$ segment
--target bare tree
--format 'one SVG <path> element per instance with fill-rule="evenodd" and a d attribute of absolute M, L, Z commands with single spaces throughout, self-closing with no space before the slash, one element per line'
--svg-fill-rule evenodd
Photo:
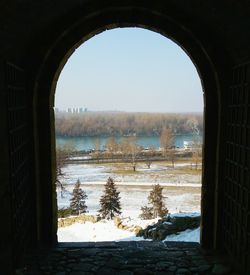
<path fill-rule="evenodd" d="M 148 170 L 149 169 L 151 168 L 152 160 L 151 158 L 147 158 L 145 162 L 147 166 Z"/>
<path fill-rule="evenodd" d="M 195 165 L 195 167 L 196 171 L 198 168 L 198 164 L 200 161 L 202 157 L 202 146 L 200 138 L 199 124 L 196 118 L 194 117 L 187 121 L 188 126 L 189 125 L 191 132 L 192 130 L 193 139 L 191 145 L 192 154 L 191 165 L 191 170 L 192 168 L 192 164 L 194 163 Z"/>
<path fill-rule="evenodd" d="M 198 121 L 198 126 L 201 132 L 202 131 L 203 125 L 203 119 L 202 114 L 191 114 L 149 113 L 131 113 L 117 112 L 115 117 L 113 113 L 105 112 L 87 112 L 78 114 L 74 113 L 59 112 L 55 114 L 55 121 L 56 135 L 65 136 L 95 136 L 99 135 L 105 136 L 128 135 L 132 133 L 137 133 L 137 135 L 159 135 L 162 130 L 162 125 L 173 125 L 178 133 L 183 134 L 189 133 L 190 129 L 187 121 L 194 118 Z"/>
<path fill-rule="evenodd" d="M 70 158 L 75 150 L 75 148 L 71 143 L 67 143 L 62 146 L 57 146 L 56 149 L 56 184 L 59 189 L 60 187 L 61 196 L 63 196 L 64 191 L 65 193 L 65 188 L 63 182 L 65 178 L 65 173 L 63 170 L 63 168 L 66 164 L 66 160 Z"/>
<path fill-rule="evenodd" d="M 128 157 L 128 159 L 130 160 L 134 173 L 136 170 L 137 163 L 141 150 L 142 152 L 142 147 L 137 144 L 136 142 L 136 138 L 134 137 L 130 137 L 125 139 L 124 139 L 121 144 L 121 149 L 123 153 L 124 158 Z"/>
<path fill-rule="evenodd" d="M 171 129 L 169 128 L 163 128 L 163 129 L 160 136 L 160 143 L 163 150 L 163 156 L 165 157 L 168 155 L 170 158 L 172 163 L 172 167 L 174 168 L 175 158 L 175 139 Z"/>
<path fill-rule="evenodd" d="M 97 160 L 99 163 L 100 155 L 100 138 L 98 137 L 96 137 L 95 142 L 94 155 L 93 153 L 94 156 Z"/>
<path fill-rule="evenodd" d="M 175 147 L 172 147 L 172 148 L 168 150 L 168 154 L 172 164 L 172 168 L 176 167 L 175 166 L 175 164 L 176 152 Z"/>
<path fill-rule="evenodd" d="M 151 167 L 151 165 L 153 161 L 152 159 L 155 152 L 155 148 L 152 146 L 151 146 L 146 153 L 146 160 L 145 162 L 149 170 Z"/>
<path fill-rule="evenodd" d="M 128 151 L 129 143 L 128 138 L 122 138 L 121 142 L 119 144 L 119 151 L 120 151 L 122 156 L 121 156 L 123 159 L 124 161 L 127 157 L 128 159 Z"/>
<path fill-rule="evenodd" d="M 190 131 L 190 129 L 193 134 L 194 135 L 198 136 L 200 135 L 199 124 L 199 123 L 196 117 L 192 117 L 188 119 L 186 123 L 188 128 L 189 128 L 189 132 Z"/>
<path fill-rule="evenodd" d="M 114 154 L 117 150 L 119 148 L 117 148 L 118 146 L 114 138 L 115 137 L 109 137 L 107 140 L 106 147 L 108 152 L 111 156 L 112 160 L 114 156 Z"/>
<path fill-rule="evenodd" d="M 200 139 L 200 137 L 198 136 L 194 136 L 193 139 L 191 148 L 192 152 L 191 163 L 191 170 L 192 168 L 192 164 L 196 165 L 195 166 L 196 171 L 198 168 L 198 163 L 201 161 L 202 157 L 202 145 Z"/>
<path fill-rule="evenodd" d="M 193 164 L 194 163 L 196 171 L 198 168 L 198 164 L 201 160 L 201 148 L 195 147 L 191 149 L 193 150 L 192 154 L 192 162 Z M 192 170 L 192 165 L 191 163 L 191 168 Z"/>

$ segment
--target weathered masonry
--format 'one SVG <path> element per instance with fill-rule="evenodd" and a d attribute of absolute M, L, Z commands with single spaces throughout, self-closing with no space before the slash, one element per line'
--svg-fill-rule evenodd
<path fill-rule="evenodd" d="M 156 0 L 152 1 L 142 0 L 53 0 L 21 0 L 0 0 L 0 152 L 1 254 L 1 270 L 11 273 L 21 259 L 21 255 L 30 248 L 55 244 L 57 240 L 56 233 L 56 201 L 54 180 L 55 176 L 55 158 L 54 115 L 53 110 L 55 88 L 58 76 L 68 58 L 79 45 L 96 34 L 107 29 L 122 27 L 140 27 L 152 30 L 170 38 L 183 48 L 190 57 L 198 70 L 203 86 L 205 106 L 204 166 L 202 181 L 202 230 L 201 243 L 202 247 L 220 250 L 231 259 L 243 274 L 250 274 L 250 87 L 250 3 L 246 0 L 237 1 L 231 0 L 212 1 L 208 0 Z"/>

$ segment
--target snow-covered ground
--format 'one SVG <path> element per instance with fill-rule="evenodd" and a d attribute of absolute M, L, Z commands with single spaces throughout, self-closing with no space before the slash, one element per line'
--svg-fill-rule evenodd
<path fill-rule="evenodd" d="M 178 212 L 180 213 L 176 213 L 170 214 L 171 219 L 172 218 L 177 217 L 199 217 L 201 215 L 200 212 Z"/>
<path fill-rule="evenodd" d="M 169 186 L 165 186 L 163 190 L 163 194 L 165 197 L 165 202 L 168 209 L 170 213 L 175 213 L 180 211 L 185 212 L 193 212 L 197 211 L 200 212 L 200 187 Z M 120 192 L 122 211 L 122 215 L 125 217 L 137 218 L 140 213 L 140 209 L 143 205 L 147 204 L 147 198 L 151 189 L 151 185 L 149 186 L 140 186 L 118 185 L 117 187 Z M 88 184 L 82 184 L 81 187 L 88 195 L 88 199 L 86 200 L 86 204 L 88 208 L 89 214 L 97 214 L 100 207 L 99 202 L 100 198 L 103 193 L 104 187 L 104 181 L 102 185 Z M 58 204 L 59 208 L 69 206 L 72 190 L 73 192 L 74 185 L 67 185 L 66 188 L 67 191 L 62 198 L 58 191 Z"/>
<path fill-rule="evenodd" d="M 141 206 L 146 205 L 148 196 L 151 189 L 152 184 L 160 183 L 163 187 L 163 193 L 166 205 L 170 213 L 185 212 L 200 212 L 200 192 L 201 188 L 200 179 L 200 175 L 182 174 L 166 174 L 167 169 L 172 169 L 160 164 L 152 164 L 151 169 L 141 166 L 138 167 L 138 173 L 134 174 L 129 173 L 122 176 L 116 173 L 105 165 L 82 164 L 68 164 L 64 169 L 66 176 L 63 183 L 66 187 L 66 191 L 62 199 L 59 191 L 57 196 L 59 208 L 68 207 L 73 189 L 77 179 L 80 179 L 82 189 L 87 193 L 88 197 L 86 204 L 88 208 L 88 214 L 96 215 L 100 207 L 99 202 L 100 198 L 103 193 L 104 187 L 108 177 L 113 177 L 120 193 L 121 201 L 123 224 L 132 225 L 138 225 L 144 227 L 157 221 L 144 221 L 138 218 Z M 101 221 L 97 223 L 74 224 L 70 226 L 58 229 L 58 241 L 63 242 L 105 241 L 121 241 L 142 240 L 142 238 L 137 238 L 134 233 L 118 229 L 113 223 L 113 221 L 103 222 Z M 194 230 L 181 233 L 180 235 L 168 236 L 171 240 L 179 240 L 199 241 L 199 232 Z M 183 167 L 188 166 L 188 163 L 181 163 L 176 166 Z"/>
<path fill-rule="evenodd" d="M 128 217 L 137 218 L 140 213 L 140 208 L 147 203 L 147 198 L 151 189 L 152 184 L 160 183 L 164 188 L 163 193 L 167 207 L 172 214 L 180 211 L 185 212 L 189 212 L 200 211 L 200 192 L 201 186 L 199 176 L 186 174 L 174 175 L 167 175 L 167 181 L 160 181 L 163 177 L 158 177 L 160 170 L 166 179 L 166 174 L 162 172 L 167 167 L 161 164 L 152 164 L 151 170 L 144 167 L 138 167 L 140 173 L 133 176 L 131 174 L 120 176 L 117 174 L 110 173 L 110 168 L 101 165 L 85 164 L 81 164 L 69 164 L 63 169 L 66 175 L 64 182 L 67 191 L 62 199 L 59 191 L 58 194 L 58 204 L 59 208 L 69 206 L 69 202 L 74 185 L 78 178 L 80 179 L 82 189 L 87 192 L 88 198 L 86 202 L 88 208 L 89 214 L 96 214 L 99 208 L 99 200 L 103 192 L 104 186 L 109 176 L 113 177 L 120 193 L 122 210 L 123 217 Z M 181 166 L 189 164 L 187 163 L 180 163 Z M 154 170 L 156 175 L 152 177 Z"/>
<path fill-rule="evenodd" d="M 194 242 L 200 242 L 200 227 L 193 230 L 188 229 L 179 233 L 180 234 L 174 234 L 167 236 L 165 240 L 163 241 L 177 241 Z"/>
<path fill-rule="evenodd" d="M 89 242 L 112 241 L 136 241 L 145 240 L 141 237 L 135 237 L 135 233 L 119 229 L 115 226 L 113 221 L 100 221 L 96 223 L 87 222 L 84 224 L 76 223 L 70 226 L 62 228 L 59 228 L 57 233 L 59 242 Z"/>
<path fill-rule="evenodd" d="M 171 167 L 165 165 L 154 163 L 152 164 L 150 169 L 147 168 L 146 165 L 138 165 L 136 173 L 117 173 L 117 170 L 113 167 L 108 165 L 104 165 L 73 163 L 75 164 L 69 164 L 63 168 L 63 172 L 67 175 L 66 182 L 70 184 L 74 184 L 78 179 L 83 183 L 92 183 L 96 184 L 99 182 L 101 183 L 106 181 L 108 177 L 112 177 L 116 183 L 133 183 L 146 185 L 150 185 L 156 183 L 167 185 L 184 185 L 188 184 L 195 185 L 200 185 L 201 181 L 201 174 L 179 173 L 175 173 Z M 177 168 L 190 168 L 190 163 L 178 163 L 174 166 Z M 131 172 L 131 167 L 127 171 L 127 172 Z"/>
<path fill-rule="evenodd" d="M 76 223 L 70 226 L 62 228 L 59 228 L 57 233 L 59 242 L 89 242 L 112 241 L 138 241 L 145 240 L 141 237 L 136 237 L 135 233 L 128 231 L 119 229 L 115 226 L 113 221 L 100 221 L 96 223 L 87 222 L 84 224 Z M 177 234 L 170 235 L 163 241 L 177 241 L 196 242 L 200 242 L 200 228 L 192 230 L 186 230 Z M 144 221 L 141 223 L 142 227 L 155 221 Z M 149 239 L 146 240 L 150 241 Z"/>

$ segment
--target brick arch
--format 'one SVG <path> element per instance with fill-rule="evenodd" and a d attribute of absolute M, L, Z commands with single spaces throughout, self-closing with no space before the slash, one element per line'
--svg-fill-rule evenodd
<path fill-rule="evenodd" d="M 219 83 L 220 65 L 216 63 L 217 59 L 216 53 L 208 47 L 208 33 L 203 34 L 191 18 L 186 18 L 175 10 L 162 11 L 160 7 L 147 4 L 135 4 L 131 3 L 126 5 L 118 4 L 99 4 L 98 8 L 93 6 L 82 9 L 73 9 L 62 15 L 58 20 L 47 26 L 39 36 L 37 43 L 43 43 L 44 47 L 36 56 L 39 70 L 33 72 L 35 85 L 34 103 L 35 135 L 40 138 L 35 139 L 37 163 L 38 217 L 38 225 L 39 239 L 44 243 L 51 243 L 56 241 L 56 233 L 57 229 L 56 212 L 57 207 L 55 189 L 55 151 L 54 110 L 53 112 L 55 90 L 58 77 L 63 67 L 74 50 L 88 39 L 105 30 L 120 27 L 141 27 L 157 32 L 169 38 L 178 44 L 188 55 L 196 67 L 200 77 L 204 93 L 204 121 L 205 125 L 204 138 L 204 148 L 202 184 L 202 229 L 201 242 L 203 247 L 214 248 L 218 247 L 217 236 L 217 228 L 218 214 L 217 210 L 218 188 L 218 161 L 217 157 L 219 148 L 220 102 L 220 96 L 223 83 Z"/>

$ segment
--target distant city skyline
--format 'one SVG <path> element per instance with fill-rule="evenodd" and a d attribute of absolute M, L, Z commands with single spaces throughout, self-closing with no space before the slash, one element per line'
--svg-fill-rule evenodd
<path fill-rule="evenodd" d="M 91 110 L 85 107 L 80 107 L 75 106 L 71 107 L 66 107 L 64 108 L 54 107 L 54 110 L 57 112 L 67 112 L 74 113 L 74 112 L 78 113 L 89 112 L 112 112 L 129 113 L 185 113 L 189 114 L 196 113 L 202 113 L 202 111 L 196 111 L 178 112 L 156 111 L 132 111 L 114 110 Z"/>
<path fill-rule="evenodd" d="M 114 111 L 137 112 L 167 112 L 171 113 L 203 112 L 203 94 L 200 79 L 194 65 L 184 51 L 177 45 L 170 40 L 154 32 L 142 29 L 134 28 L 125 28 L 106 31 L 94 37 L 87 41 L 77 49 L 69 59 L 61 73 L 57 85 L 55 100 L 55 107 L 60 109 L 75 108 L 79 106 L 86 108 L 90 111 Z"/>

